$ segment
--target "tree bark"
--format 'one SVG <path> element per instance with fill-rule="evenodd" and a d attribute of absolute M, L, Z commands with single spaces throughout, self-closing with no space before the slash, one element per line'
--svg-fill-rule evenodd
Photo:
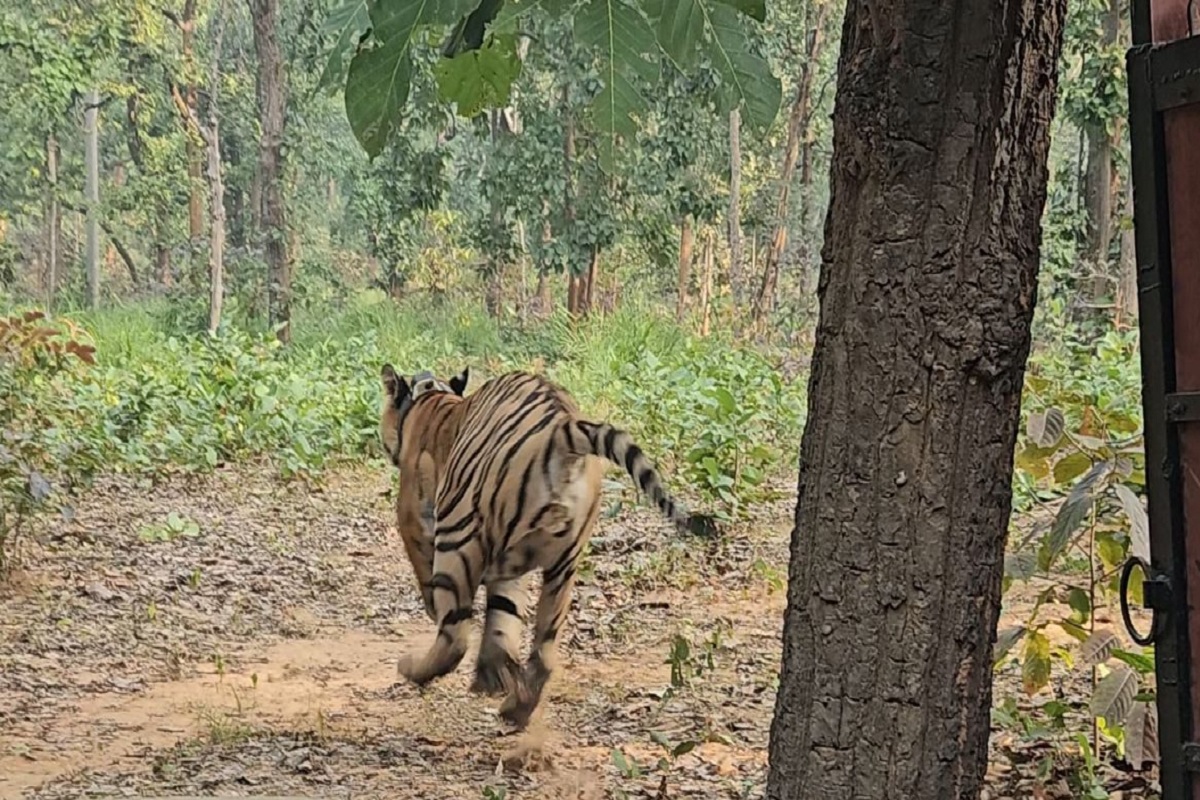
<path fill-rule="evenodd" d="M 1110 287 L 1109 252 L 1112 240 L 1116 185 L 1113 159 L 1114 143 L 1105 120 L 1099 120 L 1085 128 L 1087 152 L 1084 192 L 1087 217 L 1087 238 L 1085 250 L 1086 259 L 1091 272 L 1087 285 L 1087 298 L 1092 304 L 1102 303 Z M 1099 46 L 1110 47 L 1116 44 L 1120 31 L 1121 16 L 1120 0 L 1111 0 L 1104 20 L 1104 38 Z"/>
<path fill-rule="evenodd" d="M 1116 324 L 1121 325 L 1136 325 L 1138 314 L 1138 299 L 1136 253 L 1133 228 L 1131 224 L 1122 231 L 1120 241 L 1119 276 L 1118 290 L 1116 296 Z M 1132 218 L 1133 210 L 1132 181 L 1126 178 L 1124 191 L 1125 215 Z"/>
<path fill-rule="evenodd" d="M 694 246 L 694 235 L 692 215 L 684 213 L 680 223 L 680 245 L 678 261 L 678 292 L 676 314 L 677 323 L 684 321 L 689 300 L 689 288 Z"/>
<path fill-rule="evenodd" d="M 86 267 L 87 300 L 89 308 L 95 310 L 99 304 L 100 282 L 99 223 L 99 146 L 98 123 L 99 99 L 98 91 L 93 89 L 86 92 L 84 102 L 85 163 Z"/>
<path fill-rule="evenodd" d="M 742 266 L 742 241 L 740 219 L 741 163 L 740 130 L 740 111 L 735 109 L 729 114 L 730 193 L 727 217 L 728 233 L 728 244 L 730 255 L 729 276 L 731 291 L 735 307 L 740 308 L 744 292 Z"/>
<path fill-rule="evenodd" d="M 570 84 L 564 84 L 561 91 L 561 100 L 564 118 L 563 160 L 564 170 L 564 216 L 566 231 L 570 233 L 575 221 L 575 198 L 572 166 L 576 157 L 575 122 L 570 106 Z M 567 268 L 568 290 L 568 312 L 574 316 L 580 315 L 580 292 L 579 277 L 574 268 L 574 264 L 569 263 Z"/>
<path fill-rule="evenodd" d="M 223 1 L 219 6 L 215 23 L 214 49 L 209 68 L 209 93 L 208 124 L 205 137 L 207 156 L 207 171 L 210 193 L 210 267 L 209 284 L 210 288 L 209 333 L 216 333 L 222 320 L 224 281 L 224 251 L 226 236 L 226 217 L 220 143 L 219 104 L 220 72 L 225 24 L 225 6 Z"/>
<path fill-rule="evenodd" d="M 806 53 L 800 71 L 795 97 L 789 115 L 784 162 L 780 174 L 779 192 L 775 210 L 775 224 L 772 237 L 765 257 L 762 277 L 754 305 L 753 316 L 756 327 L 761 325 L 774 308 L 781 259 L 786 246 L 788 231 L 788 214 L 791 186 L 800 152 L 801 139 L 806 133 L 810 123 L 812 86 L 824 40 L 825 29 L 832 3 L 824 2 L 809 8 L 815 15 L 807 33 Z"/>
<path fill-rule="evenodd" d="M 188 134 L 185 138 L 187 169 L 189 179 L 188 198 L 189 242 L 195 248 L 203 234 L 203 172 L 204 156 L 201 143 Z M 196 71 L 195 56 L 196 0 L 185 0 L 179 23 L 182 55 L 186 76 L 183 93 L 184 100 L 190 113 L 196 115 L 198 94 L 193 79 Z"/>
<path fill-rule="evenodd" d="M 54 134 L 49 134 L 46 143 L 46 157 L 48 185 L 47 220 L 46 227 L 47 247 L 46 284 L 45 288 L 47 311 L 52 314 L 56 295 L 60 271 L 59 264 L 61 245 L 61 219 L 58 192 L 58 143 Z"/>
<path fill-rule="evenodd" d="M 809 410 L 801 450 L 780 683 L 771 735 L 768 800 L 966 799 L 978 797 L 987 762 L 993 641 L 999 613 L 1004 548 L 1011 504 L 1011 472 L 1036 289 L 1049 143 L 1066 0 L 876 0 L 847 6 L 838 70 L 831 191 L 819 288 L 820 315 L 811 369 Z"/>
<path fill-rule="evenodd" d="M 279 21 L 279 0 L 248 0 L 253 21 L 255 50 L 258 58 L 257 91 L 261 125 L 259 160 L 262 202 L 262 231 L 265 241 L 264 251 L 269 273 L 268 300 L 270 325 L 279 327 L 278 336 L 283 343 L 291 342 L 290 310 L 291 298 L 291 267 L 287 245 L 286 208 L 282 191 L 283 165 L 282 147 L 286 123 L 287 85 L 278 35 Z"/>
<path fill-rule="evenodd" d="M 701 321 L 700 336 L 707 337 L 710 333 L 712 288 L 713 274 L 714 248 L 713 237 L 711 233 L 705 237 L 705 244 L 703 252 L 703 267 L 700 291 Z"/>

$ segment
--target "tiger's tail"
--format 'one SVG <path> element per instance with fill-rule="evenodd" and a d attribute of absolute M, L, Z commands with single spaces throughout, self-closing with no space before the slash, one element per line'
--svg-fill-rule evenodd
<path fill-rule="evenodd" d="M 679 530 L 694 533 L 707 533 L 710 522 L 706 517 L 690 514 L 667 491 L 657 470 L 628 432 L 605 423 L 596 423 L 580 420 L 574 420 L 563 427 L 568 449 L 575 455 L 595 455 L 605 458 L 627 472 L 639 488 Z"/>

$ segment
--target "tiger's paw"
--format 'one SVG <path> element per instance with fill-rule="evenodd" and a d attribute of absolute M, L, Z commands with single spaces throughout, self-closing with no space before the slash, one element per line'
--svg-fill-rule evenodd
<path fill-rule="evenodd" d="M 510 692 L 506 697 L 499 710 L 500 717 L 520 731 L 524 731 L 528 726 L 530 720 L 537 706 L 537 698 L 532 697 L 524 687 L 519 687 L 514 691 Z"/>
<path fill-rule="evenodd" d="M 429 681 L 429 677 L 422 676 L 417 658 L 410 654 L 405 654 L 398 659 L 397 664 L 397 674 L 410 683 L 418 687 L 422 687 Z"/>
<path fill-rule="evenodd" d="M 489 696 L 496 696 L 506 693 L 512 694 L 517 687 L 517 677 L 519 673 L 519 665 L 506 653 L 501 653 L 494 657 L 481 659 L 477 662 L 475 674 L 470 690 L 474 693 Z"/>

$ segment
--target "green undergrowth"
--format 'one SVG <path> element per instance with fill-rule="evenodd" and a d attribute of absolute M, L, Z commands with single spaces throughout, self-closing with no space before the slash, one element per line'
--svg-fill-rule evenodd
<path fill-rule="evenodd" d="M 805 379 L 781 380 L 771 355 L 735 345 L 725 337 L 695 338 L 653 308 L 631 308 L 574 324 L 563 313 L 543 322 L 495 321 L 473 305 L 394 302 L 374 291 L 355 296 L 334 313 L 299 315 L 294 321 L 295 340 L 281 347 L 269 331 L 225 328 L 216 335 L 175 333 L 169 307 L 161 301 L 89 313 L 66 313 L 95 348 L 95 364 L 77 367 L 69 382 L 70 436 L 107 470 L 155 476 L 177 471 L 204 472 L 228 462 L 263 459 L 285 477 L 313 478 L 336 462 L 378 457 L 379 368 L 388 361 L 408 375 L 427 368 L 446 376 L 471 367 L 470 392 L 488 378 L 511 368 L 530 368 L 543 372 L 572 391 L 588 415 L 628 428 L 665 472 L 670 486 L 692 491 L 715 514 L 737 516 L 766 493 L 767 477 L 793 470 L 803 416 Z"/>

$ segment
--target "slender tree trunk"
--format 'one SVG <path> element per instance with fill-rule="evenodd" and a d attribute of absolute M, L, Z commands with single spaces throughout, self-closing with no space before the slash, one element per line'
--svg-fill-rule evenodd
<path fill-rule="evenodd" d="M 820 315 L 811 367 L 809 411 L 802 442 L 779 688 L 770 741 L 767 800 L 968 800 L 978 797 L 987 762 L 993 650 L 1011 500 L 1011 473 L 1035 297 L 1050 134 L 1066 0 L 961 0 L 951 3 L 878 0 L 847 5 L 838 71 L 831 192 L 819 289 Z"/>
<path fill-rule="evenodd" d="M 204 154 L 202 144 L 190 135 L 185 138 L 185 150 L 189 180 L 188 199 L 189 242 L 192 247 L 196 247 L 204 232 L 203 213 Z M 188 77 L 183 90 L 183 95 L 188 111 L 193 115 L 198 113 L 198 91 L 191 78 L 196 72 L 195 56 L 196 0 L 185 0 L 179 23 L 183 61 Z"/>
<path fill-rule="evenodd" d="M 48 194 L 46 234 L 47 242 L 46 287 L 45 285 L 47 311 L 52 314 L 55 301 L 60 271 L 59 266 L 61 243 L 61 230 L 60 207 L 58 195 L 58 143 L 53 133 L 47 137 L 46 146 L 47 177 L 49 186 Z"/>
<path fill-rule="evenodd" d="M 814 16 L 808 31 L 805 57 L 801 65 L 796 93 L 789 115 L 784 162 L 780 175 L 779 191 L 775 211 L 774 230 L 765 258 L 762 277 L 754 307 L 754 320 L 759 327 L 773 310 L 777 291 L 780 264 L 786 246 L 788 231 L 788 214 L 791 186 L 800 152 L 801 138 L 805 136 L 810 123 L 812 86 L 824 40 L 826 26 L 832 3 L 825 2 L 809 7 Z"/>
<path fill-rule="evenodd" d="M 257 161 L 251 179 L 249 193 L 249 227 L 246 238 L 258 235 L 262 230 L 263 195 L 262 184 L 261 166 Z"/>
<path fill-rule="evenodd" d="M 169 236 L 169 224 L 170 212 L 164 205 L 158 209 L 154 232 L 154 249 L 155 273 L 161 286 L 168 287 L 172 284 L 171 263 L 171 252 L 168 244 Z"/>
<path fill-rule="evenodd" d="M 539 271 L 538 277 L 537 292 L 539 316 L 543 318 L 549 316 L 552 310 L 553 298 L 550 285 L 545 272 Z"/>
<path fill-rule="evenodd" d="M 220 130 L 216 91 L 219 76 L 218 59 L 214 58 L 212 70 L 213 74 L 207 135 L 207 168 L 210 191 L 210 292 L 209 331 L 214 334 L 220 326 L 223 307 L 224 277 L 224 251 L 226 235 L 226 213 L 224 201 L 224 185 L 221 167 Z"/>
<path fill-rule="evenodd" d="M 576 157 L 575 122 L 570 106 L 570 84 L 564 84 L 561 91 L 561 100 L 564 118 L 563 162 L 564 174 L 564 217 L 566 229 L 568 233 L 572 230 L 575 220 L 575 199 L 573 167 Z M 569 263 L 567 271 L 568 287 L 568 312 L 574 316 L 579 315 L 579 282 L 574 263 Z"/>
<path fill-rule="evenodd" d="M 538 283 L 537 287 L 538 307 L 538 315 L 543 319 L 549 316 L 553 310 L 553 295 L 549 281 L 543 265 L 538 265 Z M 545 250 L 553 240 L 553 232 L 550 217 L 548 200 L 543 199 L 542 208 L 543 217 L 542 222 L 541 242 Z"/>
<path fill-rule="evenodd" d="M 594 306 L 595 290 L 600 258 L 600 249 L 593 245 L 588 268 L 584 277 L 581 307 L 581 315 L 586 316 L 590 314 Z"/>
<path fill-rule="evenodd" d="M 1114 143 L 1106 124 L 1102 121 L 1086 128 L 1087 160 L 1084 191 L 1087 214 L 1087 226 L 1086 259 L 1092 271 L 1086 290 L 1088 300 L 1093 303 L 1102 303 L 1110 287 L 1109 252 L 1112 240 L 1116 185 L 1113 159 Z M 1100 46 L 1111 47 L 1116 44 L 1121 28 L 1121 0 L 1110 0 L 1104 23 L 1104 38 Z"/>
<path fill-rule="evenodd" d="M 678 292 L 676 314 L 677 323 L 684 321 L 689 300 L 689 288 L 694 246 L 694 238 L 693 221 L 691 215 L 684 213 L 680 223 L 680 245 L 678 261 Z"/>
<path fill-rule="evenodd" d="M 283 195 L 283 161 L 282 148 L 285 129 L 287 96 L 288 90 L 278 35 L 279 21 L 279 0 L 248 0 L 253 22 L 255 48 L 258 59 L 257 89 L 261 126 L 259 165 L 262 199 L 262 231 L 265 241 L 264 251 L 269 273 L 268 299 L 270 324 L 279 327 L 278 337 L 285 343 L 291 342 L 291 267 L 287 246 L 286 208 Z"/>
<path fill-rule="evenodd" d="M 1123 325 L 1135 325 L 1138 317 L 1138 298 L 1136 258 L 1133 227 L 1131 225 L 1122 231 L 1120 241 L 1119 280 L 1116 303 L 1117 323 Z M 1124 198 L 1126 215 L 1132 217 L 1133 209 L 1132 182 L 1127 178 L 1125 182 Z"/>
<path fill-rule="evenodd" d="M 207 123 L 202 123 L 197 112 L 178 91 L 176 87 L 172 86 L 172 97 L 184 122 L 188 138 L 202 142 L 206 156 L 206 173 L 210 199 L 208 284 L 209 288 L 209 310 L 208 331 L 215 334 L 222 320 L 224 285 L 224 252 L 226 237 L 226 215 L 222 169 L 219 115 L 220 67 L 225 26 L 225 6 L 222 0 L 214 18 L 213 48 L 209 71 Z"/>
<path fill-rule="evenodd" d="M 85 95 L 85 113 L 84 117 L 85 135 L 85 194 L 86 230 L 86 254 L 85 258 L 87 282 L 87 305 L 94 310 L 99 306 L 100 282 L 101 277 L 99 245 L 99 139 L 98 126 L 99 96 L 97 90 L 88 90 Z"/>
<path fill-rule="evenodd" d="M 740 214 L 741 168 L 740 126 L 740 112 L 735 108 L 729 116 L 730 183 L 729 188 L 730 194 L 727 214 L 728 242 L 730 256 L 729 275 L 731 291 L 735 307 L 740 308 L 744 293 L 742 266 L 742 242 Z"/>
<path fill-rule="evenodd" d="M 700 336 L 707 337 L 710 333 L 712 288 L 713 276 L 714 248 L 713 236 L 711 232 L 705 238 L 705 243 L 703 255 L 703 268 L 700 292 L 701 320 Z"/>

